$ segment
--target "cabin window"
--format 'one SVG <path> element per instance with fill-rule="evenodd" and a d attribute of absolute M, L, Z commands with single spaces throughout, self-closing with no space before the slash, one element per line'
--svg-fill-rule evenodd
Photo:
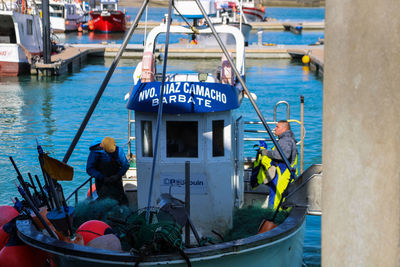
<path fill-rule="evenodd" d="M 74 7 L 72 6 L 68 6 L 68 10 L 67 11 L 68 15 L 74 15 L 75 13 Z"/>
<path fill-rule="evenodd" d="M 167 145 L 167 149 L 166 151 L 167 157 L 185 157 L 194 158 L 198 157 L 198 121 L 167 121 L 166 125 Z"/>
<path fill-rule="evenodd" d="M 0 43 L 16 43 L 16 36 L 13 19 L 12 20 L 12 16 L 5 15 L 0 17 Z"/>
<path fill-rule="evenodd" d="M 27 19 L 27 33 L 28 35 L 32 35 L 33 33 L 33 29 L 32 25 L 33 21 L 31 19 Z"/>
<path fill-rule="evenodd" d="M 142 156 L 145 157 L 153 157 L 153 153 L 152 134 L 152 122 L 150 121 L 141 121 L 142 142 Z"/>
<path fill-rule="evenodd" d="M 20 26 L 20 32 L 22 36 L 24 33 L 24 27 L 23 23 L 19 24 Z"/>
<path fill-rule="evenodd" d="M 224 156 L 224 120 L 214 120 L 216 121 L 212 121 L 212 156 L 215 157 L 220 157 Z"/>

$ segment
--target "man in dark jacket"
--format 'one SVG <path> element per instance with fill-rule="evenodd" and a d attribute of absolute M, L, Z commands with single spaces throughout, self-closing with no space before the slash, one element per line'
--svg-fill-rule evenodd
<path fill-rule="evenodd" d="M 128 205 L 128 200 L 124 192 L 122 181 L 122 177 L 129 168 L 129 164 L 122 148 L 116 146 L 114 138 L 106 137 L 103 140 L 97 139 L 93 141 L 90 147 L 90 153 L 87 162 L 87 172 L 90 176 L 95 177 L 96 190 L 99 197 L 99 199 L 110 198 L 117 200 L 120 205 Z"/>
<path fill-rule="evenodd" d="M 269 202 L 269 206 L 276 209 L 282 196 L 283 191 L 285 190 L 289 182 L 290 176 L 290 172 L 287 168 L 283 160 L 276 148 L 275 147 L 271 150 L 267 150 L 266 154 L 273 162 L 272 164 L 276 166 L 276 174 L 272 177 L 272 181 L 267 184 L 270 186 Z M 292 168 L 296 168 L 296 176 L 297 174 L 297 153 L 296 141 L 293 133 L 291 130 L 289 122 L 285 120 L 280 120 L 277 124 L 275 128 L 275 134 L 278 138 L 278 143 L 281 149 L 285 156 L 288 160 Z"/>

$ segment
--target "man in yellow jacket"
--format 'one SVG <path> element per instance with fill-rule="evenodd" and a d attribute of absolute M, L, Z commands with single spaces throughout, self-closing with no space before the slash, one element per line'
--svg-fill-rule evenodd
<path fill-rule="evenodd" d="M 262 183 L 269 185 L 270 187 L 269 201 L 268 206 L 272 208 L 276 209 L 282 196 L 282 194 L 288 185 L 291 176 L 290 171 L 286 166 L 281 156 L 275 147 L 271 150 L 267 150 L 266 147 L 261 146 L 255 162 L 253 166 L 252 181 L 252 186 L 255 187 Z M 291 130 L 289 122 L 282 120 L 277 123 L 275 130 L 275 134 L 278 138 L 278 143 L 282 151 L 292 167 L 296 170 L 296 176 L 297 174 L 297 153 L 296 141 L 293 133 Z"/>

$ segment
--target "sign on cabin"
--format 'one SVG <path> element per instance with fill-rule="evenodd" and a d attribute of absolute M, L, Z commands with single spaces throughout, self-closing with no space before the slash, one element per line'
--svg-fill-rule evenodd
<path fill-rule="evenodd" d="M 171 195 L 178 194 L 185 194 L 185 177 L 184 173 L 160 173 L 160 193 L 169 193 L 171 187 Z M 206 174 L 190 174 L 190 194 L 207 194 L 207 183 Z"/>
<path fill-rule="evenodd" d="M 238 89 L 228 84 L 222 84 L 202 82 L 165 82 L 163 97 L 163 111 L 166 113 L 176 114 L 183 113 L 199 113 L 221 111 L 231 110 L 239 107 Z M 150 82 L 148 83 L 138 83 L 132 90 L 127 106 L 128 109 L 132 109 L 136 111 L 157 112 L 159 103 L 159 95 L 161 82 Z"/>

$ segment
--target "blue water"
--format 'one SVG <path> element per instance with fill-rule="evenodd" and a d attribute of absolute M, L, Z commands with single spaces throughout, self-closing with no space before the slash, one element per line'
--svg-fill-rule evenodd
<path fill-rule="evenodd" d="M 113 59 L 93 58 L 79 72 L 58 77 L 42 77 L 26 76 L 15 78 L 0 78 L 0 205 L 11 204 L 10 198 L 18 195 L 14 183 L 17 177 L 8 157 L 13 157 L 25 179 L 28 172 L 39 175 L 40 171 L 37 159 L 36 139 L 40 142 L 45 150 L 58 159 L 63 158 Z M 275 103 L 280 100 L 287 100 L 291 106 L 291 118 L 298 119 L 300 115 L 300 95 L 305 96 L 305 116 L 306 139 L 304 146 L 304 168 L 316 163 L 321 163 L 322 145 L 322 81 L 306 68 L 289 60 L 272 59 L 270 60 L 247 60 L 247 85 L 258 97 L 257 103 L 268 121 L 273 121 L 272 113 Z M 109 135 L 115 137 L 117 143 L 127 151 L 127 134 L 128 128 L 124 97 L 132 85 L 132 74 L 138 61 L 122 59 L 119 64 L 109 84 L 76 148 L 69 161 L 74 168 L 75 173 L 73 182 L 62 182 L 66 196 L 86 179 L 85 164 L 88 154 L 88 146 L 95 137 Z M 303 260 L 307 266 L 321 266 L 321 217 L 307 216 Z M 175 72 L 185 69 L 193 69 L 197 71 L 204 71 L 214 67 L 221 62 L 194 60 L 185 63 L 175 60 L 169 60 L 168 71 Z M 237 112 L 243 114 L 245 120 L 256 120 L 257 116 L 253 111 L 249 102 L 246 98 Z M 78 38 L 76 34 L 68 38 L 84 43 L 89 39 L 88 34 Z M 298 44 L 296 38 L 302 38 L 289 33 L 284 39 Z M 284 107 L 279 107 L 277 120 L 285 118 L 286 114 Z M 115 42 L 120 43 L 123 35 L 113 36 Z M 286 19 L 291 18 L 293 11 L 289 8 Z M 300 135 L 298 126 L 293 128 L 296 136 Z M 310 9 L 310 12 L 321 12 L 320 9 Z M 142 42 L 138 36 L 133 42 Z M 253 143 L 247 143 L 246 148 L 252 147 Z M 298 9 L 301 15 L 303 9 Z M 85 194 L 83 189 L 81 197 Z"/>

